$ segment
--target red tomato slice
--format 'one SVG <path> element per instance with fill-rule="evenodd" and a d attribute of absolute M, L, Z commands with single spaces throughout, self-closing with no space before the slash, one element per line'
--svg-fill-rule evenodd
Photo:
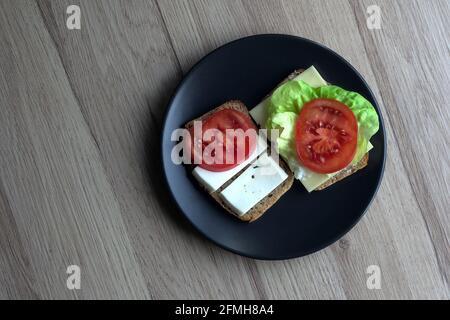
<path fill-rule="evenodd" d="M 340 170 L 346 167 L 353 159 L 356 152 L 358 128 L 355 116 L 348 106 L 336 100 L 326 99 L 315 99 L 305 104 L 299 114 L 296 124 L 296 146 L 298 158 L 304 166 L 317 173 L 332 173 Z"/>
<path fill-rule="evenodd" d="M 256 143 L 257 129 L 250 117 L 248 115 L 236 110 L 230 109 L 224 109 L 214 113 L 210 116 L 202 121 L 202 137 L 201 141 L 197 140 L 197 144 L 201 142 L 201 148 L 194 148 L 194 129 L 192 128 L 190 132 L 192 139 L 191 149 L 192 159 L 200 159 L 199 166 L 207 170 L 216 172 L 229 170 L 235 167 L 247 159 L 251 153 L 256 149 Z M 215 154 L 214 148 L 209 148 L 214 141 L 221 146 L 222 156 Z M 239 140 L 234 134 L 229 134 L 240 128 L 243 133 L 248 133 L 248 135 Z M 230 143 L 233 143 L 232 147 L 227 148 Z M 208 132 L 210 128 L 214 130 Z M 250 129 L 255 131 L 246 131 Z M 208 136 L 208 133 L 214 134 Z M 228 129 L 233 129 L 233 131 L 227 130 Z M 206 157 L 209 153 L 210 157 Z M 207 158 L 210 160 L 208 164 Z M 199 154 L 200 150 L 202 154 Z"/>

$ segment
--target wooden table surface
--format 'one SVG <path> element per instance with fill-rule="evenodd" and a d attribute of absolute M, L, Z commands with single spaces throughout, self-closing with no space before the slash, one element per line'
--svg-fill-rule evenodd
<path fill-rule="evenodd" d="M 189 0 L 124 1 L 106 0 L 64 0 L 60 1 L 0 0 L 0 298 L 70 299 L 119 298 L 204 298 L 371 299 L 450 298 L 450 187 L 450 117 L 449 113 L 450 71 L 450 1 L 370 0 L 355 1 Z M 177 83 L 195 62 L 211 50 L 231 40 L 258 33 L 285 33 L 303 36 L 325 44 L 349 60 L 364 76 L 379 100 L 386 125 L 388 154 L 384 179 L 375 200 L 361 222 L 342 239 L 326 249 L 307 257 L 286 261 L 256 261 L 224 251 L 201 237 L 179 214 L 164 187 L 159 165 L 159 136 L 166 104 Z M 66 8 L 75 3 L 81 8 L 81 30 L 68 30 Z M 381 10 L 381 30 L 367 28 L 367 6 L 377 4 Z M 366 283 L 369 265 L 379 265 L 381 272 L 381 289 L 368 290 Z M 81 271 L 81 289 L 68 290 L 66 268 L 77 264 Z"/>

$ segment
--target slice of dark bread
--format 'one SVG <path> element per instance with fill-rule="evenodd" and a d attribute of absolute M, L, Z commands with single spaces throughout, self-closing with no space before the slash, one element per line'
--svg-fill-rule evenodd
<path fill-rule="evenodd" d="M 347 177 L 351 175 L 357 171 L 365 167 L 368 163 L 369 153 L 366 153 L 364 157 L 356 164 L 350 165 L 343 169 L 337 174 L 315 189 L 314 191 L 322 190 Z M 290 80 L 292 80 L 299 75 L 305 70 L 303 69 L 297 69 L 290 74 L 281 82 L 275 87 L 273 91 L 269 93 L 267 97 L 271 95 L 275 89 Z"/>
<path fill-rule="evenodd" d="M 285 192 L 289 190 L 293 183 L 294 178 L 293 174 L 284 161 L 280 159 L 279 164 L 288 175 L 288 178 L 264 198 L 245 214 L 240 216 L 230 208 L 220 196 L 220 192 L 239 176 L 251 163 L 237 173 L 219 189 L 211 193 L 202 185 L 203 189 L 207 192 L 228 212 L 243 221 L 252 222 L 262 216 Z M 185 126 L 186 129 L 190 129 L 194 125 L 194 121 L 198 120 L 201 121 L 207 118 L 214 113 L 224 109 L 231 109 L 239 111 L 247 115 L 252 120 L 247 108 L 243 102 L 236 100 L 231 100 L 221 105 L 199 117 L 189 122 Z M 191 165 L 190 169 L 191 171 L 195 168 Z M 252 163 L 258 159 L 256 158 Z"/>
<path fill-rule="evenodd" d="M 341 170 L 338 174 L 334 176 L 318 187 L 314 190 L 322 190 L 347 177 L 351 175 L 357 171 L 360 170 L 366 166 L 367 166 L 369 157 L 369 153 L 366 153 L 363 157 L 358 163 L 354 164 L 352 164 Z"/>

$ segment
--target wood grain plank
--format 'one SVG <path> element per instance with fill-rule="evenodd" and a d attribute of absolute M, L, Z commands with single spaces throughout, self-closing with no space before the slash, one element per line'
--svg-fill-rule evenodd
<path fill-rule="evenodd" d="M 0 289 L 0 299 L 38 299 L 39 297 L 36 293 L 33 288 L 34 277 L 32 268 L 30 266 L 29 259 L 24 249 L 19 235 L 19 231 L 14 219 L 13 213 L 5 194 L 3 186 L 0 185 L 0 256 L 3 257 L 0 261 Z"/>
<path fill-rule="evenodd" d="M 102 166 L 96 146 L 90 134 L 69 84 L 57 52 L 41 18 L 40 12 L 35 2 L 27 1 L 2 1 L 0 5 L 0 59 L 2 67 L 0 71 L 0 104 L 2 108 L 0 115 L 0 145 L 1 163 L 0 170 L 2 205 L 2 226 L 14 228 L 5 234 L 2 229 L 2 238 L 12 246 L 0 258 L 4 266 L 4 259 L 12 265 L 7 276 L 6 288 L 0 288 L 1 293 L 16 295 L 13 291 L 18 289 L 21 298 L 36 297 L 47 299 L 82 298 L 146 298 L 148 293 L 123 224 L 118 203 Z M 81 267 L 81 290 L 71 291 L 66 288 L 66 267 L 75 263 Z"/>
<path fill-rule="evenodd" d="M 448 1 L 326 0 L 254 0 L 183 0 L 133 1 L 115 0 L 77 1 L 82 13 L 82 29 L 70 31 L 65 26 L 65 11 L 71 0 L 6 1 L 0 2 L 0 213 L 0 299 L 187 298 L 369 299 L 450 298 L 449 193 L 449 114 L 445 97 L 450 81 Z M 385 176 L 377 197 L 360 223 L 339 242 L 316 254 L 289 261 L 257 261 L 240 257 L 218 248 L 202 238 L 181 218 L 164 187 L 159 160 L 159 135 L 166 103 L 176 84 L 196 61 L 211 50 L 231 40 L 256 33 L 291 33 L 324 43 L 349 60 L 365 77 L 380 102 L 386 125 L 388 152 Z M 78 263 L 82 268 L 82 290 L 67 291 L 65 267 Z M 368 30 L 366 26 L 366 7 L 377 3 L 382 9 L 382 30 Z M 382 269 L 382 290 L 368 290 L 366 268 L 374 263 Z"/>
<path fill-rule="evenodd" d="M 373 1 L 369 3 L 378 5 L 382 11 L 382 30 L 371 31 L 364 27 L 365 21 L 359 19 L 358 21 L 366 46 L 376 50 L 368 50 L 372 63 L 380 72 L 375 74 L 378 85 L 383 94 L 383 99 L 388 107 L 386 111 L 392 124 L 394 138 L 400 150 L 400 159 L 407 172 L 408 178 L 433 244 L 435 253 L 446 285 L 450 287 L 450 218 L 448 212 L 450 205 L 450 166 L 450 152 L 448 146 L 450 146 L 450 115 L 448 111 L 447 93 L 450 89 L 450 58 L 449 53 L 450 37 L 446 31 L 450 30 L 450 23 L 446 16 L 450 13 L 450 3 L 446 1 L 399 1 L 394 4 L 386 1 Z M 369 1 L 353 5 L 357 9 L 364 8 L 364 4 L 368 6 Z M 395 76 L 386 79 L 382 74 L 395 73 Z M 396 29 L 395 37 L 389 30 Z"/>
<path fill-rule="evenodd" d="M 56 44 L 71 85 L 79 101 L 83 115 L 97 143 L 103 164 L 119 204 L 137 258 L 152 298 L 257 298 L 264 294 L 258 291 L 258 285 L 247 272 L 247 260 L 218 249 L 195 233 L 176 210 L 164 186 L 160 164 L 160 131 L 165 105 L 182 72 L 174 55 L 156 4 L 152 1 L 79 1 L 84 25 L 79 32 L 68 32 L 59 16 L 70 2 L 39 1 L 46 25 Z"/>
<path fill-rule="evenodd" d="M 385 178 L 378 195 L 365 218 L 340 242 L 321 252 L 303 259 L 285 262 L 257 262 L 257 271 L 269 297 L 300 298 L 313 297 L 379 298 L 448 297 L 448 289 L 442 279 L 438 262 L 433 253 L 433 245 L 422 217 L 419 205 L 410 184 L 408 173 L 402 164 L 399 148 L 392 134 L 391 120 L 387 118 L 388 156 Z M 349 60 L 365 77 L 381 101 L 374 70 L 359 31 L 356 15 L 365 16 L 365 9 L 356 12 L 349 3 L 340 1 L 259 1 L 257 6 L 244 1 L 169 1 L 159 0 L 159 4 L 177 54 L 184 71 L 188 70 L 192 63 L 210 50 L 231 40 L 254 33 L 267 32 L 285 32 L 302 36 L 321 42 L 335 50 Z M 366 267 L 372 264 L 378 264 L 383 272 L 383 290 L 366 290 Z M 382 103 L 382 112 L 386 116 L 386 109 Z"/>

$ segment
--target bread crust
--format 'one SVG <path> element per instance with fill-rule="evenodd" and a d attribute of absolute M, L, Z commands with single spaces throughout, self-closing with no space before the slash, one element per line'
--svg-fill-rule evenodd
<path fill-rule="evenodd" d="M 352 164 L 343 169 L 336 175 L 315 189 L 314 191 L 323 190 L 328 187 L 341 180 L 351 175 L 357 171 L 362 169 L 367 166 L 369 157 L 369 153 L 366 153 L 361 160 L 357 163 L 352 165 Z"/>

